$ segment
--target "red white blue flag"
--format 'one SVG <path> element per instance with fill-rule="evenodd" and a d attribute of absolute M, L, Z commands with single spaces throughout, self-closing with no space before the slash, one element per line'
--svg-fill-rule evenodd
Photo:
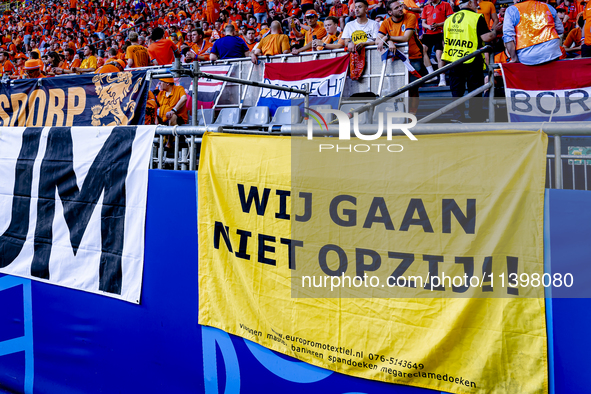
<path fill-rule="evenodd" d="M 422 77 L 418 71 L 414 68 L 407 57 L 401 52 L 397 49 L 396 48 L 395 52 L 388 50 L 382 54 L 382 61 L 387 61 L 387 59 L 391 58 L 395 59 L 397 58 L 401 60 L 407 69 L 409 73 L 413 75 L 418 78 Z"/>
<path fill-rule="evenodd" d="M 224 85 L 223 81 L 214 80 L 210 79 L 200 78 L 198 82 L 198 109 L 209 109 L 213 107 Z M 216 75 L 227 76 L 231 73 L 232 65 L 222 65 L 220 66 L 205 66 L 200 68 L 200 71 L 209 74 Z M 192 91 L 192 82 L 189 90 Z"/>
<path fill-rule="evenodd" d="M 311 91 L 310 98 L 310 105 L 319 105 L 330 104 L 333 109 L 337 109 L 345 83 L 349 62 L 349 56 L 344 56 L 331 59 L 319 60 L 297 63 L 266 63 L 264 73 L 264 83 L 305 90 L 306 82 L 310 87 Z M 279 106 L 303 105 L 303 96 L 299 94 L 276 90 L 262 88 L 257 105 L 269 107 L 272 115 Z"/>
<path fill-rule="evenodd" d="M 581 121 L 591 121 L 591 59 L 574 59 L 570 60 L 555 61 L 547 64 L 536 66 L 529 66 L 518 63 L 511 63 L 501 64 L 505 85 L 505 91 L 509 120 L 513 122 Z"/>

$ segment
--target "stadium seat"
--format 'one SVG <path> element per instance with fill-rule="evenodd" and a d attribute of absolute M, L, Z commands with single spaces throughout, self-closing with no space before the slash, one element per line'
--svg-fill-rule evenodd
<path fill-rule="evenodd" d="M 252 107 L 248 108 L 247 112 L 243 120 L 238 126 L 242 127 L 263 126 L 269 123 L 269 118 L 270 116 L 269 111 L 269 107 L 263 106 Z"/>
<path fill-rule="evenodd" d="M 346 113 L 352 112 L 354 109 L 359 108 L 365 105 L 365 103 L 346 103 L 348 104 L 343 104 L 340 109 L 342 111 Z M 359 119 L 359 124 L 365 124 L 369 123 L 368 120 L 368 113 L 367 111 L 358 115 Z M 353 122 L 353 118 L 351 118 L 351 122 Z"/>
<path fill-rule="evenodd" d="M 214 111 L 213 109 L 201 109 L 197 111 L 198 117 L 198 125 L 203 126 L 207 124 L 208 125 L 212 124 L 213 123 Z"/>
<path fill-rule="evenodd" d="M 233 126 L 238 124 L 240 120 L 240 108 L 223 108 L 220 112 L 216 120 L 212 125 L 217 127 L 222 126 Z"/>
<path fill-rule="evenodd" d="M 372 123 L 374 124 L 378 124 L 379 118 L 379 114 L 380 112 L 384 113 L 389 112 L 405 112 L 404 103 L 400 102 L 391 101 L 384 103 L 380 104 L 374 108 Z M 406 123 L 408 121 L 404 118 L 393 118 L 393 123 L 398 124 Z M 386 118 L 384 115 L 384 123 L 386 122 Z"/>
<path fill-rule="evenodd" d="M 300 109 L 298 106 L 282 106 L 278 107 L 272 120 L 269 126 L 282 125 L 287 125 L 299 123 L 301 122 L 301 118 Z"/>
<path fill-rule="evenodd" d="M 312 109 L 318 111 L 322 109 L 332 109 L 331 105 L 327 104 L 323 105 L 313 105 L 309 107 Z M 334 115 L 332 114 L 322 114 L 325 120 L 329 123 L 334 119 Z M 306 122 L 307 120 L 306 118 L 302 118 L 302 123 Z"/>

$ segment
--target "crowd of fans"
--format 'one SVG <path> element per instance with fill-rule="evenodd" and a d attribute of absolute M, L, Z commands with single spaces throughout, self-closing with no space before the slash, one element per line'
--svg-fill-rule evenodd
<path fill-rule="evenodd" d="M 112 72 L 127 68 L 173 63 L 174 51 L 179 51 L 185 61 L 219 59 L 251 55 L 254 62 L 258 56 L 290 53 L 297 54 L 303 51 L 341 48 L 346 46 L 346 24 L 355 22 L 360 16 L 353 0 L 334 0 L 332 4 L 318 0 L 290 0 L 215 0 L 174 3 L 167 0 L 121 0 L 96 2 L 39 0 L 25 5 L 18 3 L 3 14 L 2 51 L 0 55 L 0 72 L 14 79 L 28 77 L 31 70 L 38 70 L 42 77 L 69 73 Z M 423 5 L 417 0 L 403 0 L 404 13 L 413 13 L 419 22 L 416 29 L 424 48 L 441 64 L 441 53 L 443 48 L 442 29 L 445 19 L 453 13 L 455 5 L 444 0 L 427 0 Z M 557 8 L 564 28 L 564 48 L 569 57 L 579 55 L 582 37 L 581 26 L 584 22 L 582 15 L 586 2 L 578 0 L 564 0 Z M 377 22 L 378 27 L 393 13 L 384 0 L 368 0 L 364 17 Z M 484 15 L 490 28 L 503 23 L 504 7 L 497 11 L 493 3 L 483 0 L 479 2 L 479 12 Z M 375 43 L 376 37 L 371 37 L 370 43 Z M 498 60 L 505 60 L 503 54 Z"/>
<path fill-rule="evenodd" d="M 180 56 L 183 62 L 215 60 L 250 56 L 253 62 L 258 62 L 260 56 L 346 48 L 351 52 L 359 52 L 364 46 L 377 44 L 380 50 L 399 42 L 409 42 L 410 59 L 418 67 L 423 63 L 427 72 L 433 72 L 432 62 L 442 66 L 443 28 L 446 19 L 456 11 L 462 0 L 397 0 L 387 3 L 383 0 L 288 0 L 205 0 L 174 2 L 167 0 L 103 0 L 91 2 L 78 0 L 36 0 L 25 3 L 14 3 L 3 15 L 2 45 L 0 51 L 0 75 L 12 79 L 48 77 L 66 74 L 107 73 L 145 66 L 171 64 L 176 56 Z M 585 35 L 583 31 L 585 0 L 558 0 L 559 5 L 547 0 L 556 8 L 564 29 L 562 36 L 564 57 L 579 57 Z M 490 30 L 497 35 L 494 54 L 487 54 L 486 62 L 506 62 L 512 59 L 503 44 L 504 7 L 495 7 L 495 1 L 478 0 L 478 13 L 483 14 Z M 393 26 L 388 19 L 394 14 L 405 21 L 402 31 L 392 33 Z M 393 34 L 409 38 L 383 40 Z M 445 77 L 441 77 L 438 84 L 445 85 Z M 411 37 L 404 29 L 414 32 Z"/>

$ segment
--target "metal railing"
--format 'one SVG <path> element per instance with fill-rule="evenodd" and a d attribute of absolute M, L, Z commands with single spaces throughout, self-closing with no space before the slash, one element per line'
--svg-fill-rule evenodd
<path fill-rule="evenodd" d="M 548 122 L 544 123 L 495 123 L 494 108 L 496 101 L 494 97 L 494 65 L 489 70 L 489 82 L 466 96 L 458 99 L 421 120 L 411 130 L 415 135 L 494 131 L 499 130 L 523 130 L 536 131 L 541 130 L 553 137 L 555 154 L 548 154 L 547 178 L 546 187 L 563 188 L 565 172 L 564 159 L 571 167 L 569 185 L 576 190 L 580 170 L 575 170 L 575 165 L 582 164 L 583 180 L 578 181 L 584 185 L 584 190 L 589 190 L 588 186 L 591 182 L 587 179 L 587 161 L 591 156 L 575 155 L 562 155 L 561 146 L 561 136 L 591 136 L 591 123 Z M 285 125 L 272 132 L 257 130 L 245 130 L 205 127 L 196 125 L 197 117 L 193 116 L 193 126 L 182 126 L 176 127 L 158 126 L 151 165 L 161 169 L 170 166 L 174 170 L 196 170 L 198 165 L 198 155 L 197 148 L 201 141 L 201 137 L 206 131 L 278 135 L 306 135 L 308 131 L 308 123 Z M 200 66 L 211 62 L 194 62 L 190 69 L 184 68 L 178 61 L 164 72 L 161 68 L 153 69 L 153 77 L 188 76 L 193 78 L 194 94 L 196 96 L 199 76 L 235 84 L 241 87 L 267 88 L 288 91 L 304 95 L 308 103 L 309 87 L 304 90 L 281 87 L 247 79 L 207 74 L 200 71 Z M 432 124 L 427 122 L 448 111 L 462 104 L 471 97 L 477 95 L 490 88 L 488 123 L 454 124 Z M 485 47 L 426 76 L 399 88 L 376 100 L 354 110 L 358 113 L 370 110 L 381 103 L 391 99 L 472 58 L 489 49 Z M 338 125 L 329 125 L 328 129 L 322 130 L 313 125 L 315 136 L 337 136 L 339 132 Z M 177 136 L 171 158 L 167 158 L 163 137 L 168 135 Z M 363 124 L 358 126 L 361 133 L 375 133 L 375 125 Z M 315 58 L 332 54 L 336 56 L 344 50 L 331 51 L 306 54 Z M 287 59 L 304 58 L 304 56 L 280 55 L 268 58 L 280 59 L 284 63 Z M 381 89 L 386 75 L 385 71 L 387 62 L 383 66 L 379 84 Z M 250 59 L 233 59 L 222 63 L 250 62 Z M 193 100 L 193 115 L 197 112 L 197 100 Z M 240 108 L 244 102 L 244 97 L 241 93 Z M 248 75 L 252 77 L 252 67 Z M 405 72 L 406 82 L 409 78 Z M 184 135 L 186 140 L 181 140 Z"/>
<path fill-rule="evenodd" d="M 372 101 L 366 105 L 355 109 L 352 113 L 348 113 L 351 118 L 354 112 L 359 114 L 370 110 L 374 108 L 378 105 L 387 101 L 425 83 L 429 80 L 446 72 L 487 51 L 493 48 L 487 45 L 475 51 L 470 54 L 444 66 L 433 72 L 425 76 L 405 85 L 400 88 L 377 99 Z M 457 100 L 429 116 L 427 120 L 422 119 L 421 122 L 425 123 L 429 120 L 433 119 L 441 114 L 446 112 L 465 102 L 468 99 L 478 94 L 475 90 L 468 95 Z M 487 85 L 485 85 L 477 90 L 481 93 L 486 89 Z"/>
<path fill-rule="evenodd" d="M 225 76 L 205 73 L 200 71 L 200 65 L 198 61 L 193 62 L 191 69 L 183 68 L 178 57 L 169 72 L 151 75 L 158 78 L 167 77 L 190 76 L 193 80 L 192 120 L 192 127 L 196 127 L 201 133 L 209 128 L 198 126 L 197 121 L 198 102 L 197 98 L 198 88 L 198 79 L 203 78 L 217 80 L 227 82 L 235 82 L 243 85 L 282 91 L 299 94 L 304 96 L 304 103 L 305 107 L 309 107 L 310 86 L 306 82 L 304 90 L 259 82 L 239 79 Z M 184 135 L 177 132 L 178 127 L 174 126 L 171 130 L 175 142 L 173 165 L 174 170 L 178 169 L 179 161 L 182 167 L 186 165 L 185 161 L 189 162 L 189 170 L 196 170 L 196 155 L 197 157 L 195 137 L 191 137 L 188 151 L 184 147 L 180 152 L 181 155 L 179 160 L 180 136 Z M 158 158 L 158 168 L 163 168 L 164 161 L 163 158 L 163 138 L 161 134 L 159 139 Z M 221 130 L 213 128 L 211 129 L 219 132 Z"/>
<path fill-rule="evenodd" d="M 382 62 L 381 55 L 377 50 L 377 46 L 368 46 L 366 50 L 366 65 L 363 73 L 358 81 L 354 81 L 347 77 L 343 88 L 342 97 L 349 97 L 354 94 L 372 92 L 379 96 L 390 93 L 408 84 L 408 72 L 401 61 L 394 61 Z M 199 67 L 214 65 L 234 65 L 229 76 L 236 79 L 264 83 L 263 77 L 264 63 L 300 63 L 315 60 L 329 59 L 347 55 L 344 49 L 302 52 L 298 55 L 286 54 L 271 56 L 259 56 L 260 64 L 254 65 L 250 58 L 225 59 L 217 61 L 199 61 Z M 260 94 L 260 86 L 250 86 L 234 81 L 228 81 L 223 87 L 218 96 L 214 109 L 230 107 L 237 107 L 241 109 L 245 107 L 256 106 L 257 101 Z M 165 75 L 172 65 L 137 68 L 130 70 L 150 70 L 153 77 Z M 407 43 L 397 46 L 404 54 L 407 50 Z M 181 67 L 189 68 L 193 67 L 191 63 L 186 63 Z M 190 83 L 186 83 L 187 88 Z"/>
<path fill-rule="evenodd" d="M 554 154 L 547 154 L 548 163 L 546 172 L 547 176 L 546 187 L 551 188 L 562 189 L 565 183 L 565 175 L 568 175 L 567 181 L 569 189 L 590 190 L 591 181 L 588 177 L 587 165 L 591 165 L 591 155 L 562 155 L 561 150 L 562 136 L 591 136 L 591 123 L 551 122 L 553 123 L 495 123 L 449 124 L 420 123 L 413 127 L 411 131 L 414 135 L 445 134 L 507 130 L 542 131 L 553 137 Z M 157 126 L 156 131 L 157 137 L 154 142 L 152 161 L 152 168 L 164 169 L 168 166 L 174 170 L 196 170 L 198 162 L 197 157 L 197 147 L 201 142 L 201 138 L 205 132 L 238 132 L 234 130 L 225 130 L 221 127 L 217 128 L 198 126 Z M 275 132 L 253 130 L 241 132 L 251 134 L 303 136 L 307 135 L 307 124 L 294 124 Z M 163 137 L 172 135 L 185 136 L 188 147 L 181 148 L 178 137 L 171 159 L 166 157 L 163 142 Z M 329 125 L 328 130 L 322 130 L 314 125 L 314 134 L 319 137 L 334 137 L 339 135 L 338 125 Z M 375 133 L 375 125 L 369 124 L 359 125 L 359 131 L 364 134 Z M 393 135 L 405 135 L 401 130 L 393 130 Z"/>

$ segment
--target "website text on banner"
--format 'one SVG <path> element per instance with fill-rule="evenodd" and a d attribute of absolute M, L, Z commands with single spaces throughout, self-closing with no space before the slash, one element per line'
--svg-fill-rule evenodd
<path fill-rule="evenodd" d="M 89 74 L 77 76 L 22 80 L 0 85 L 0 126 L 6 127 L 23 126 L 32 127 L 55 126 L 102 126 L 143 125 L 149 85 L 146 79 L 146 70 L 143 71 L 124 72 L 109 74 Z"/>
<path fill-rule="evenodd" d="M 0 128 L 0 195 L 0 273 L 21 276 L 67 287 L 110 296 L 136 303 L 140 303 L 144 250 L 144 235 L 146 207 L 148 171 L 155 126 L 121 126 L 100 128 L 66 127 L 38 128 Z"/>
<path fill-rule="evenodd" d="M 330 105 L 333 109 L 337 108 L 344 88 L 349 62 L 349 56 L 343 56 L 332 59 L 318 60 L 299 63 L 266 63 L 264 71 L 264 83 L 305 90 L 307 82 L 311 90 L 310 99 L 310 105 Z M 268 106 L 273 114 L 278 107 L 293 105 L 293 100 L 301 99 L 301 106 L 303 106 L 304 99 L 300 94 L 262 88 L 257 106 Z"/>
<path fill-rule="evenodd" d="M 519 63 L 511 63 L 501 64 L 505 85 L 509 120 L 514 122 L 577 121 L 591 121 L 591 59 L 577 59 L 576 62 L 571 60 L 557 61 L 537 66 L 529 66 Z"/>
<path fill-rule="evenodd" d="M 487 275 L 514 272 L 543 275 L 543 208 L 546 135 L 540 132 L 503 132 L 424 136 L 413 142 L 402 136 L 372 142 L 405 146 L 402 152 L 393 153 L 383 148 L 375 154 L 335 150 L 319 152 L 319 144 L 349 142 L 330 138 L 301 138 L 205 134 L 203 142 L 198 183 L 199 196 L 200 324 L 216 327 L 315 365 L 355 376 L 458 393 L 547 393 L 546 337 L 543 288 L 509 288 L 486 280 Z M 376 276 L 383 285 L 392 277 L 411 275 L 430 277 L 423 287 L 410 282 L 396 287 L 368 287 L 368 275 Z M 444 282 L 435 285 L 432 278 L 438 275 L 478 277 L 487 283 L 475 288 Z M 348 285 L 330 288 L 332 278 L 348 277 L 364 286 Z M 303 276 L 312 277 L 315 285 L 309 286 Z M 325 277 L 323 288 L 316 284 Z"/>

